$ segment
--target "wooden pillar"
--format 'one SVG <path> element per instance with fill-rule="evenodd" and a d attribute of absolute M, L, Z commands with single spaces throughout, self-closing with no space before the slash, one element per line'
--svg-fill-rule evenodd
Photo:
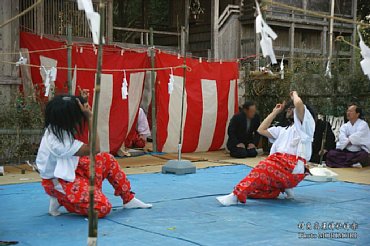
<path fill-rule="evenodd" d="M 325 24 L 325 26 L 323 26 L 322 37 L 322 52 L 323 56 L 325 56 L 326 58 L 327 52 L 327 40 L 328 28 Z M 327 20 L 328 19 L 324 18 L 324 22 L 327 22 Z"/>
<path fill-rule="evenodd" d="M 212 0 L 211 3 L 211 26 L 212 30 L 211 35 L 211 47 L 212 57 L 215 59 L 219 58 L 219 44 L 218 40 L 219 36 L 219 28 L 218 24 L 219 20 L 219 0 Z"/>
<path fill-rule="evenodd" d="M 1 28 L 0 29 L 0 51 L 5 53 L 14 52 L 19 50 L 19 19 L 16 19 L 8 24 Z M 0 3 L 0 23 L 2 23 L 19 13 L 19 1 L 6 0 L 2 0 Z M 10 64 L 0 63 L 0 76 L 18 76 L 16 67 Z M 1 55 L 0 59 L 7 61 L 14 61 L 18 59 L 20 55 Z"/>
<path fill-rule="evenodd" d="M 113 41 L 113 2 L 112 0 L 108 0 L 107 3 L 107 23 L 106 38 L 108 43 L 114 42 Z"/>
<path fill-rule="evenodd" d="M 351 48 L 351 62 L 352 72 L 354 73 L 356 69 L 356 49 L 353 47 L 356 46 L 357 27 L 356 24 L 353 24 L 353 29 L 351 37 L 351 41 L 353 46 Z M 353 0 L 352 3 L 352 17 L 355 22 L 357 19 L 357 0 Z"/>
<path fill-rule="evenodd" d="M 294 65 L 294 57 L 295 35 L 295 24 L 293 18 L 294 20 L 294 12 L 292 12 L 292 22 L 289 29 L 289 43 L 290 51 L 289 58 L 290 56 L 289 63 L 289 68 L 292 69 L 293 69 Z"/>
<path fill-rule="evenodd" d="M 35 10 L 36 12 L 36 33 L 39 35 L 43 35 L 45 33 L 44 26 L 45 21 L 44 16 L 44 1 L 42 1 L 41 4 L 37 5 Z"/>
<path fill-rule="evenodd" d="M 184 8 L 185 12 L 184 19 L 185 35 L 185 46 L 189 48 L 189 36 L 190 32 L 189 27 L 190 9 L 190 0 L 184 0 Z"/>

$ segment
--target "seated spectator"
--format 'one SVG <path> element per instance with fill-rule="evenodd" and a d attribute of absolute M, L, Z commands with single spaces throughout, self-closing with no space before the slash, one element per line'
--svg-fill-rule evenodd
<path fill-rule="evenodd" d="M 320 163 L 320 159 L 322 153 L 323 156 L 322 161 L 326 161 L 326 156 L 329 151 L 334 149 L 336 148 L 335 137 L 334 133 L 333 133 L 331 124 L 329 122 L 318 119 L 316 122 L 315 130 L 314 135 L 314 139 L 312 145 L 312 155 L 310 161 L 316 163 Z M 321 154 L 321 149 L 323 144 L 324 144 L 323 149 Z M 323 143 L 324 136 L 325 138 L 324 142 Z"/>
<path fill-rule="evenodd" d="M 330 167 L 361 167 L 369 165 L 370 141 L 370 130 L 368 124 L 362 119 L 363 115 L 362 110 L 359 106 L 355 104 L 351 104 L 348 108 L 347 112 L 347 116 L 348 122 L 343 125 L 340 129 L 339 139 L 336 145 L 336 150 L 332 150 L 327 154 L 326 161 L 326 165 Z"/>
<path fill-rule="evenodd" d="M 256 111 L 256 106 L 254 102 L 248 101 L 244 103 L 241 111 L 238 114 L 234 115 L 230 121 L 228 128 L 228 136 L 227 147 L 230 152 L 230 156 L 238 158 L 255 157 L 257 156 L 257 151 L 256 149 L 260 140 L 260 136 L 257 130 L 260 125 L 260 119 Z"/>

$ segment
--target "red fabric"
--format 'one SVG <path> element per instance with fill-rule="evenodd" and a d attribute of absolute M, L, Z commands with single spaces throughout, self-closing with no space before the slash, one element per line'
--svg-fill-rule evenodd
<path fill-rule="evenodd" d="M 187 58 L 185 63 L 192 70 L 186 72 L 186 82 L 187 104 L 186 120 L 184 123 L 184 132 L 183 137 L 182 152 L 194 152 L 197 148 L 199 140 L 202 118 L 203 107 L 201 83 L 201 79 L 216 80 L 217 86 L 217 91 L 218 105 L 216 125 L 211 146 L 208 150 L 218 150 L 223 146 L 228 120 L 228 100 L 230 80 L 238 80 L 238 62 L 206 62 L 208 61 L 199 62 L 199 59 Z M 157 118 L 157 142 L 158 150 L 162 151 L 164 145 L 169 134 L 167 128 L 169 120 L 169 104 L 168 83 L 170 70 L 161 70 L 157 72 L 156 83 L 156 100 L 157 106 L 156 110 Z M 180 59 L 176 56 L 163 53 L 156 53 L 156 67 L 171 67 L 183 65 L 183 58 Z M 236 85 L 235 90 L 235 101 L 234 114 L 238 109 L 238 94 Z M 175 76 L 183 77 L 184 73 L 183 69 L 176 69 L 173 71 Z"/>
<path fill-rule="evenodd" d="M 292 188 L 298 185 L 304 178 L 306 174 L 291 174 L 298 160 L 301 159 L 293 155 L 276 153 L 269 156 L 255 167 L 251 171 L 245 178 L 236 185 L 233 192 L 238 198 L 239 202 L 245 203 L 247 198 L 247 197 L 254 198 L 261 198 L 272 199 L 278 197 L 281 192 L 288 188 Z"/>
<path fill-rule="evenodd" d="M 136 131 L 135 131 L 129 135 L 126 139 L 125 143 L 125 147 L 130 148 L 144 148 L 146 144 L 146 141 L 142 138 L 140 136 L 138 132 Z"/>
<path fill-rule="evenodd" d="M 116 196 L 121 196 L 124 204 L 129 202 L 134 198 L 134 194 L 131 190 L 130 183 L 125 174 L 120 168 L 118 163 L 113 156 L 107 153 L 101 153 L 96 156 L 95 171 L 96 169 L 95 184 L 95 191 L 94 195 L 95 203 L 95 209 L 98 213 L 98 217 L 101 218 L 109 214 L 112 206 L 107 197 L 102 193 L 102 182 L 107 178 L 111 185 L 114 187 Z M 53 182 L 49 179 L 43 179 L 42 184 L 47 194 L 57 198 L 60 205 L 64 206 L 69 212 L 84 215 L 88 215 L 89 201 L 89 195 L 88 191 L 89 185 L 89 167 L 90 161 L 88 157 L 81 157 L 76 172 L 76 179 L 72 182 L 68 182 L 58 178 L 58 180 L 62 187 L 65 194 L 55 189 Z"/>
<path fill-rule="evenodd" d="M 121 87 L 124 74 L 123 69 L 144 68 L 149 67 L 149 60 L 146 52 L 140 53 L 126 50 L 121 56 L 122 49 L 114 46 L 105 45 L 103 49 L 103 69 L 122 69 L 120 72 L 103 72 L 106 74 L 113 74 L 113 86 L 112 105 L 110 109 L 110 114 L 106 117 L 109 122 L 109 144 L 111 153 L 116 153 L 129 133 L 135 130 L 136 123 L 129 129 L 129 123 L 128 100 L 123 100 L 121 94 Z M 74 43 L 72 49 L 72 67 L 83 68 L 96 69 L 97 61 L 97 57 L 94 47 L 90 44 Z M 33 34 L 25 32 L 20 32 L 20 48 L 26 48 L 30 51 L 52 49 L 65 47 L 66 43 L 61 41 L 55 41 Z M 62 50 L 30 53 L 30 59 L 29 63 L 35 65 L 40 65 L 40 55 L 57 60 L 57 67 L 67 67 L 67 49 Z M 93 98 L 93 90 L 95 86 L 95 71 L 89 71 L 77 70 L 76 92 L 79 87 L 90 90 L 90 95 L 89 102 L 92 106 Z M 55 83 L 56 87 L 56 94 L 67 93 L 67 69 L 58 69 Z M 44 96 L 44 87 L 39 68 L 33 66 L 31 69 L 32 82 L 41 88 L 39 96 L 45 103 L 47 100 Z M 88 135 L 87 130 L 79 139 L 87 143 Z M 126 76 L 129 86 L 130 92 L 130 76 L 131 72 L 126 72 Z M 129 97 L 135 97 L 135 95 L 130 94 Z"/>

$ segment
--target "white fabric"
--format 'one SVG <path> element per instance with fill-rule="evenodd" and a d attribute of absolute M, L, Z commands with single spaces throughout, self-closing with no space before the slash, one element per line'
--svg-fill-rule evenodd
<path fill-rule="evenodd" d="M 260 33 L 261 34 L 261 38 L 260 45 L 262 50 L 263 56 L 264 57 L 265 57 L 269 56 L 273 65 L 277 63 L 276 59 L 272 45 L 272 38 L 274 41 L 277 37 L 277 34 L 271 29 L 263 19 L 262 16 L 259 6 L 258 2 L 256 0 L 256 6 L 258 14 L 255 21 L 256 29 L 256 33 Z"/>
<path fill-rule="evenodd" d="M 202 113 L 202 118 L 198 144 L 196 152 L 207 151 L 211 147 L 216 126 L 217 119 L 217 115 L 218 109 L 217 85 L 216 80 L 201 79 L 202 99 L 203 110 Z"/>
<path fill-rule="evenodd" d="M 365 75 L 367 75 L 370 80 L 370 49 L 364 42 L 361 34 L 359 31 L 360 43 L 359 45 L 361 50 L 361 54 L 363 58 L 363 59 L 360 63 L 360 64 Z"/>
<path fill-rule="evenodd" d="M 363 119 L 359 119 L 352 125 L 349 121 L 340 128 L 339 140 L 336 147 L 342 150 L 346 149 L 349 151 L 355 152 L 359 151 L 364 150 L 370 153 L 370 130 L 368 125 Z"/>
<path fill-rule="evenodd" d="M 129 86 L 130 94 L 136 96 L 129 96 L 128 101 L 129 120 L 128 129 L 131 129 L 135 121 L 138 110 L 140 105 L 140 101 L 142 96 L 143 90 L 143 86 L 145 74 L 144 72 L 139 72 L 137 73 L 131 73 L 130 76 L 130 84 Z M 127 135 L 130 134 L 128 130 Z"/>
<path fill-rule="evenodd" d="M 48 129 L 46 129 L 39 148 L 37 156 L 36 161 L 37 166 L 40 172 L 40 176 L 44 179 L 48 179 L 59 178 L 70 182 L 74 181 L 75 177 L 75 171 L 77 167 L 79 159 L 79 156 L 74 156 L 78 150 L 82 147 L 83 143 L 68 136 L 67 132 L 64 132 L 63 139 L 63 143 Z"/>
<path fill-rule="evenodd" d="M 148 121 L 145 113 L 143 109 L 141 108 L 139 108 L 138 121 L 137 130 L 139 134 L 144 136 L 147 137 L 151 135 L 151 131 L 150 130 Z"/>
<path fill-rule="evenodd" d="M 312 150 L 312 144 L 315 127 L 315 122 L 311 114 L 305 106 L 304 118 L 302 122 L 299 120 L 295 108 L 294 113 L 294 124 L 289 127 L 270 127 L 268 130 L 273 138 L 268 139 L 273 143 L 270 154 L 278 153 L 284 153 L 298 156 L 308 160 L 311 158 Z"/>

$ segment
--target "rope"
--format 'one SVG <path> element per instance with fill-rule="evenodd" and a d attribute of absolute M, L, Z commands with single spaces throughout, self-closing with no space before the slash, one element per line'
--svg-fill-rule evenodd
<path fill-rule="evenodd" d="M 13 21 L 29 12 L 30 11 L 40 4 L 41 4 L 43 0 L 38 0 L 38 1 L 22 12 L 15 16 L 9 19 L 0 25 L 0 29 L 1 28 Z"/>
<path fill-rule="evenodd" d="M 271 5 L 277 6 L 295 11 L 305 13 L 314 16 L 330 19 L 333 19 L 342 22 L 346 23 L 359 25 L 367 27 L 370 27 L 370 24 L 357 21 L 349 19 L 338 17 L 328 15 L 318 12 L 300 8 L 289 5 L 282 3 L 278 2 L 274 2 L 271 0 L 263 0 L 263 2 L 264 2 Z"/>
<path fill-rule="evenodd" d="M 63 50 L 68 48 L 65 45 L 64 47 L 58 48 L 49 49 L 39 50 L 28 51 L 26 52 L 30 54 L 34 53 L 38 53 L 52 51 Z M 1 52 L 0 55 L 16 55 L 22 53 L 21 51 L 17 52 Z"/>
<path fill-rule="evenodd" d="M 193 70 L 188 66 L 180 65 L 178 66 L 170 67 L 150 68 L 141 68 L 127 69 L 121 68 L 123 69 L 102 69 L 102 72 L 121 72 L 125 71 L 128 72 L 147 71 L 157 71 L 175 69 L 184 68 L 188 69 L 186 70 L 190 72 Z M 78 68 L 75 70 L 82 71 L 96 71 L 96 69 L 90 68 Z M 37 68 L 41 68 L 43 66 L 32 64 L 22 64 L 22 66 L 33 67 Z M 0 60 L 0 63 L 10 64 L 12 65 L 16 65 L 16 63 L 15 62 L 3 61 Z M 66 67 L 56 67 L 56 69 L 63 70 L 67 70 L 70 68 Z"/>
<path fill-rule="evenodd" d="M 361 50 L 358 46 L 354 45 L 350 42 L 346 40 L 345 40 L 343 36 L 337 36 L 335 41 L 339 41 L 343 42 L 352 47 L 356 49 Z"/>

